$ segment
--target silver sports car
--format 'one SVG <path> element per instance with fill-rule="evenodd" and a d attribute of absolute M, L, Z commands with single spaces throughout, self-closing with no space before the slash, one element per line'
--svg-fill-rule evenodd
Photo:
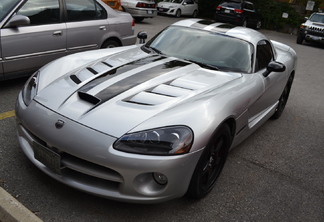
<path fill-rule="evenodd" d="M 176 23 L 166 28 L 145 44 L 145 32 L 138 33 L 142 44 L 132 46 L 83 52 L 58 59 L 38 70 L 28 81 L 19 95 L 16 107 L 18 139 L 22 149 L 29 159 L 41 170 L 60 182 L 92 194 L 120 201 L 143 203 L 156 203 L 180 197 L 187 193 L 190 197 L 201 198 L 205 196 L 213 189 L 225 163 L 229 150 L 246 138 L 269 118 L 279 118 L 285 107 L 296 71 L 296 52 L 288 46 L 271 40 L 255 30 L 199 19 L 187 19 Z"/>

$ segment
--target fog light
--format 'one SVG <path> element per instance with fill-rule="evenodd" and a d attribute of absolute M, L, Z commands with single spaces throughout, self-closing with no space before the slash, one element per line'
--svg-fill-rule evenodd
<path fill-rule="evenodd" d="M 154 174 L 153 172 L 153 177 L 156 182 L 161 185 L 163 185 L 167 184 L 168 180 L 166 176 L 164 174 L 155 172 Z"/>

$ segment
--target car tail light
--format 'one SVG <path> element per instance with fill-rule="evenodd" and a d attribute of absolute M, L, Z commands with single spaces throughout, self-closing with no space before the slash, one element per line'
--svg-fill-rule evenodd
<path fill-rule="evenodd" d="M 221 6 L 217 6 L 216 9 L 217 10 L 221 10 L 223 8 Z"/>
<path fill-rule="evenodd" d="M 136 7 L 145 8 L 155 8 L 156 5 L 154 4 L 149 4 L 141 2 L 138 2 L 136 5 Z"/>
<path fill-rule="evenodd" d="M 135 20 L 133 19 L 132 23 L 132 27 L 136 26 L 135 25 Z"/>
<path fill-rule="evenodd" d="M 237 9 L 233 10 L 236 11 L 234 12 L 240 14 L 243 13 L 243 10 Z"/>

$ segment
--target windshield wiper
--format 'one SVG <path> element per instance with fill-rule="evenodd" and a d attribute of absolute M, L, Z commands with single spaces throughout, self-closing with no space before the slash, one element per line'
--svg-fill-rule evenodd
<path fill-rule="evenodd" d="M 155 52 L 162 55 L 164 54 L 158 49 L 154 47 L 149 46 L 150 49 Z"/>
<path fill-rule="evenodd" d="M 194 61 L 195 60 L 185 59 L 187 61 L 197 64 L 202 67 L 214 70 L 218 70 L 220 69 L 216 66 L 200 62 Z"/>

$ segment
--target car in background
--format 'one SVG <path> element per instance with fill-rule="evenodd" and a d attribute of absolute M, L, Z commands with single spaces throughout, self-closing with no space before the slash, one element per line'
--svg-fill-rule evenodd
<path fill-rule="evenodd" d="M 101 0 L 113 9 L 122 11 L 121 2 L 121 0 Z"/>
<path fill-rule="evenodd" d="M 294 78 L 297 64 L 296 52 L 289 46 L 269 39 L 264 35 L 256 30 L 203 19 L 185 19 L 168 26 L 146 43 L 142 41 L 148 36 L 143 31 L 138 34 L 142 44 L 78 53 L 61 58 L 39 69 L 26 83 L 18 97 L 16 107 L 17 137 L 23 152 L 36 167 L 56 180 L 75 188 L 96 195 L 120 201 L 143 203 L 157 203 L 180 197 L 186 194 L 193 198 L 202 198 L 211 192 L 224 167 L 229 151 L 253 133 L 270 118 L 276 119 L 280 117 L 287 103 Z"/>
<path fill-rule="evenodd" d="M 260 29 L 262 24 L 262 20 L 260 15 L 252 2 L 247 1 L 235 0 L 231 0 L 229 1 L 225 1 L 216 7 L 215 18 L 216 21 L 230 23 L 236 25 L 247 27 L 251 27 L 256 29 Z"/>
<path fill-rule="evenodd" d="M 78 52 L 102 48 L 130 45 L 136 43 L 136 37 L 134 34 L 134 22 L 132 17 L 127 13 L 116 11 L 111 8 L 101 1 L 93 0 L 1 0 L 0 3 L 0 39 L 1 46 L 0 51 L 0 79 L 7 79 L 30 74 L 47 63 L 53 60 L 66 55 Z"/>
<path fill-rule="evenodd" d="M 197 0 L 162 0 L 164 1 L 158 3 L 157 8 L 157 10 L 158 14 L 169 15 L 176 16 L 174 17 L 179 17 L 182 15 L 188 15 L 193 17 L 197 17 L 198 13 L 198 5 L 196 1 Z"/>
<path fill-rule="evenodd" d="M 123 11 L 130 13 L 132 15 L 136 22 L 140 22 L 144 20 L 146 18 L 154 18 L 157 14 L 156 4 L 154 0 L 122 0 L 122 5 Z"/>
<path fill-rule="evenodd" d="M 304 40 L 307 42 L 318 42 L 324 44 L 324 13 L 313 13 L 309 18 L 305 18 L 306 20 L 305 22 L 301 24 L 298 34 L 296 43 L 301 44 L 302 44 Z"/>

